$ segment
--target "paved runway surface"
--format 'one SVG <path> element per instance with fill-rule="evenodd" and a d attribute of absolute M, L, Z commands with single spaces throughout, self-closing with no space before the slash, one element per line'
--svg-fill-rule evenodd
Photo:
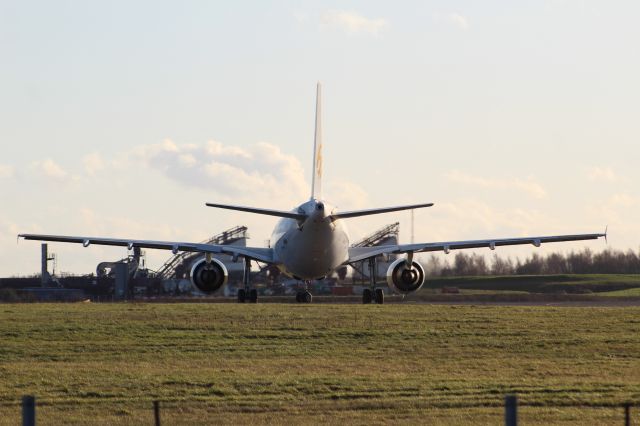
<path fill-rule="evenodd" d="M 458 294 L 450 295 L 432 294 L 428 295 L 411 295 L 404 298 L 396 295 L 385 296 L 385 304 L 411 304 L 440 305 L 484 305 L 507 306 L 550 306 L 573 307 L 613 307 L 640 306 L 640 297 L 611 297 L 587 295 L 522 294 L 493 294 L 471 295 Z M 235 298 L 217 297 L 207 297 L 197 298 L 190 297 L 186 298 L 160 298 L 144 299 L 140 301 L 171 303 L 236 303 Z M 360 296 L 313 296 L 313 304 L 361 304 L 362 300 Z M 257 303 L 283 303 L 292 304 L 296 303 L 295 296 L 262 296 Z"/>

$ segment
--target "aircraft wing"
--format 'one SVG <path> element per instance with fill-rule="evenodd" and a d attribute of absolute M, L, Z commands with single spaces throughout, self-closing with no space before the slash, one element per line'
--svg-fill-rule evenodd
<path fill-rule="evenodd" d="M 269 248 L 242 247 L 227 245 L 218 245 L 197 243 L 179 242 L 126 239 L 74 236 L 45 235 L 35 234 L 21 234 L 17 236 L 26 240 L 33 240 L 72 243 L 78 243 L 86 247 L 92 244 L 100 245 L 119 246 L 127 247 L 131 250 L 135 247 L 170 250 L 175 254 L 181 251 L 207 253 L 237 255 L 268 263 L 273 263 L 273 250 Z"/>
<path fill-rule="evenodd" d="M 601 237 L 606 237 L 606 233 L 598 233 L 594 234 L 584 234 L 552 236 L 492 239 L 442 242 L 409 244 L 377 246 L 371 247 L 353 247 L 349 248 L 349 259 L 347 263 L 357 262 L 365 259 L 383 254 L 397 254 L 413 252 L 420 252 L 443 251 L 447 253 L 451 250 L 478 248 L 487 247 L 493 249 L 499 246 L 520 245 L 531 244 L 537 247 L 544 243 L 588 240 L 597 239 Z"/>

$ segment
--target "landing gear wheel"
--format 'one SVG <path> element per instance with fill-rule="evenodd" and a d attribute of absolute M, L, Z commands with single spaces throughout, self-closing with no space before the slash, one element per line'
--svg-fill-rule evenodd
<path fill-rule="evenodd" d="M 244 289 L 239 289 L 237 293 L 238 303 L 245 303 L 246 295 L 246 293 Z"/>
<path fill-rule="evenodd" d="M 303 293 L 302 294 L 301 300 L 305 303 L 312 303 L 312 294 L 308 291 L 307 291 Z"/>
<path fill-rule="evenodd" d="M 363 291 L 362 295 L 363 299 L 363 304 L 369 304 L 372 302 L 372 298 L 373 298 L 371 289 L 367 288 L 366 287 Z"/>
<path fill-rule="evenodd" d="M 296 295 L 296 302 L 298 303 L 302 303 L 301 297 L 303 293 L 301 292 L 297 292 Z"/>
<path fill-rule="evenodd" d="M 379 288 L 375 289 L 375 300 L 377 304 L 384 304 L 384 293 L 383 289 Z"/>
<path fill-rule="evenodd" d="M 257 303 L 258 297 L 257 290 L 255 289 L 251 289 L 249 293 L 249 298 L 248 298 L 250 303 Z"/>

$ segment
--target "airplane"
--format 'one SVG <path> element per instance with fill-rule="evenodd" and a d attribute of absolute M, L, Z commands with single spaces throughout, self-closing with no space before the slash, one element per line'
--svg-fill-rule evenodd
<path fill-rule="evenodd" d="M 308 284 L 311 280 L 323 278 L 342 266 L 368 260 L 369 276 L 369 288 L 363 289 L 362 302 L 384 304 L 384 293 L 382 288 L 376 288 L 376 257 L 383 255 L 401 255 L 387 268 L 386 279 L 389 288 L 395 292 L 404 295 L 418 291 L 426 281 L 424 267 L 414 259 L 414 253 L 442 251 L 448 254 L 451 250 L 478 248 L 488 248 L 492 250 L 500 246 L 531 244 L 537 247 L 544 243 L 598 239 L 608 234 L 602 233 L 510 238 L 494 238 L 477 240 L 417 243 L 362 247 L 350 247 L 345 221 L 351 218 L 414 209 L 431 207 L 434 203 L 426 203 L 341 212 L 322 199 L 322 157 L 321 84 L 317 83 L 316 92 L 316 106 L 313 169 L 310 199 L 290 211 L 212 203 L 205 203 L 210 207 L 274 216 L 280 218 L 273 231 L 268 248 L 258 247 L 244 247 L 182 242 L 92 237 L 31 234 L 19 234 L 18 238 L 43 241 L 79 243 L 86 247 L 92 244 L 127 247 L 171 250 L 175 254 L 181 251 L 204 253 L 204 258 L 194 263 L 190 272 L 190 279 L 193 285 L 205 294 L 212 294 L 227 283 L 228 272 L 224 264 L 212 255 L 230 254 L 235 262 L 242 257 L 244 262 L 243 287 L 238 290 L 238 302 L 256 303 L 258 298 L 256 288 L 251 288 L 250 273 L 252 261 L 276 265 L 284 274 Z M 312 293 L 307 289 L 296 294 L 296 301 L 300 303 L 312 303 Z"/>

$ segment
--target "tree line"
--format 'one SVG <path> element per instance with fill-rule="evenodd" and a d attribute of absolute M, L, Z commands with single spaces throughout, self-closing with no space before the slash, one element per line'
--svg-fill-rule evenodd
<path fill-rule="evenodd" d="M 581 251 L 564 254 L 555 252 L 544 255 L 534 253 L 524 260 L 499 257 L 496 253 L 488 261 L 485 256 L 475 253 L 457 252 L 451 262 L 433 254 L 424 263 L 427 275 L 434 277 L 498 275 L 534 275 L 557 274 L 640 274 L 640 251 L 636 252 L 632 250 L 624 251 L 607 249 L 594 254 L 590 249 L 586 248 Z"/>

